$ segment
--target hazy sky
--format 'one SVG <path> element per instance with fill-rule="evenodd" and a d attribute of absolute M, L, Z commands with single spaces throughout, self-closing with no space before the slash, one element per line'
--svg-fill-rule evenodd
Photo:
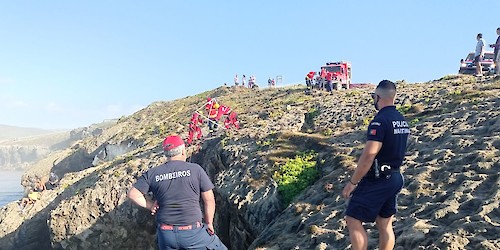
<path fill-rule="evenodd" d="M 42 128 L 76 128 L 111 118 L 129 115 L 155 101 L 176 99 L 215 88 L 225 82 L 231 84 L 236 73 L 256 76 L 257 82 L 266 85 L 268 77 L 283 75 L 286 83 L 300 82 L 308 71 L 316 70 L 327 61 L 347 60 L 353 64 L 353 81 L 376 83 L 383 79 L 417 82 L 432 80 L 448 74 L 457 73 L 460 59 L 475 48 L 477 33 L 482 32 L 487 43 L 493 43 L 496 38 L 495 29 L 500 26 L 499 12 L 500 1 L 439 1 L 433 0 L 381 1 L 268 1 L 45 1 L 2 1 L 0 6 L 0 124 Z"/>

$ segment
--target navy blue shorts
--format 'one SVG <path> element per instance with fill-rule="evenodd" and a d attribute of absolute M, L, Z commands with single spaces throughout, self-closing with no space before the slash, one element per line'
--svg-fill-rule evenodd
<path fill-rule="evenodd" d="M 346 215 L 361 221 L 364 222 L 374 222 L 378 215 L 379 217 L 388 218 L 395 214 L 397 210 L 396 203 L 397 195 L 402 189 L 404 182 L 402 175 L 398 172 L 393 172 L 389 179 L 382 177 L 378 179 L 370 179 L 364 178 L 353 192 L 348 204 L 346 212 Z"/>
<path fill-rule="evenodd" d="M 160 250 L 171 249 L 197 249 L 204 250 L 208 249 L 219 250 L 227 250 L 227 248 L 220 240 L 217 235 L 212 235 L 208 233 L 207 228 L 204 223 L 201 227 L 188 230 L 162 230 L 159 225 L 157 228 L 157 235 L 159 248 Z"/>

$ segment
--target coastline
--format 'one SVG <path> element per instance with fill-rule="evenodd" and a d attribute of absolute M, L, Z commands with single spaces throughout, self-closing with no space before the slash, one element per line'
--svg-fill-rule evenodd
<path fill-rule="evenodd" d="M 24 172 L 22 171 L 18 171 L 0 170 L 0 208 L 12 202 L 20 199 L 23 197 L 24 193 L 23 187 L 21 185 L 21 178 Z"/>

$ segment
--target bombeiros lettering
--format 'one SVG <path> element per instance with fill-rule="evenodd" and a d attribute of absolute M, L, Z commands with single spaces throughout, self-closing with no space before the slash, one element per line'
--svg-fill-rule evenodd
<path fill-rule="evenodd" d="M 182 171 L 179 171 L 167 173 L 159 175 L 156 175 L 155 178 L 156 182 L 162 181 L 165 180 L 170 180 L 182 177 L 189 177 L 191 174 L 190 170 L 186 170 Z"/>

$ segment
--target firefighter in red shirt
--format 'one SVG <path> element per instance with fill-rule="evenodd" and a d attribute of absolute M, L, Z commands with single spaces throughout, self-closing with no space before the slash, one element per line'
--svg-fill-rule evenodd
<path fill-rule="evenodd" d="M 327 91 L 331 92 L 332 90 L 333 92 L 333 81 L 332 83 L 333 77 L 333 73 L 329 72 L 327 72 L 326 75 L 326 80 L 327 84 L 326 85 Z"/>
<path fill-rule="evenodd" d="M 306 76 L 306 84 L 308 89 L 313 89 L 313 81 L 315 73 L 316 72 L 309 72 Z"/>
<path fill-rule="evenodd" d="M 239 130 L 240 127 L 239 122 L 237 119 L 237 113 L 233 111 L 232 111 L 230 107 L 224 105 L 220 105 L 218 112 L 218 115 L 216 119 L 218 120 L 223 116 L 221 115 L 226 115 L 226 119 L 224 121 L 224 125 L 226 129 L 230 129 L 232 126 Z"/>
<path fill-rule="evenodd" d="M 321 88 L 326 88 L 326 81 L 327 71 L 323 68 L 321 69 L 320 78 L 320 82 Z"/>
<path fill-rule="evenodd" d="M 200 116 L 196 111 L 192 116 L 189 126 L 189 131 L 187 143 L 188 145 L 191 144 L 195 136 L 196 136 L 197 139 L 200 140 L 202 136 L 202 132 L 200 126 L 198 125 L 203 124 L 203 121 Z"/>

